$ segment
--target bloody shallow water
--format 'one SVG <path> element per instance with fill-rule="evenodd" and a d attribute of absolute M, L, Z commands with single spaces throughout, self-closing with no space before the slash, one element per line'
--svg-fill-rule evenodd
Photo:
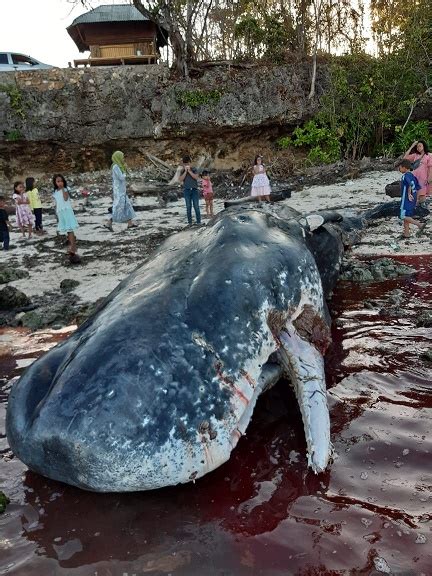
<path fill-rule="evenodd" d="M 317 575 L 321 576 L 386 574 L 432 575 L 432 551 L 431 364 L 419 358 L 422 351 L 432 347 L 431 329 L 414 327 L 417 314 L 429 308 L 432 285 L 432 257 L 402 258 L 420 270 L 416 276 L 367 286 L 340 284 L 332 300 L 334 345 L 327 356 L 333 442 L 338 456 L 328 472 L 317 477 L 307 470 L 302 426 L 295 400 L 284 381 L 260 400 L 250 427 L 227 464 L 193 484 L 145 493 L 103 495 L 84 492 L 33 474 L 11 454 L 4 436 L 4 417 L 10 379 L 67 333 L 40 333 L 32 335 L 13 330 L 3 334 L 17 350 L 1 358 L 0 483 L 12 502 L 0 519 L 0 574 L 29 575 L 113 576 L 152 575 L 192 576 L 197 575 Z M 385 303 L 390 291 L 402 289 L 403 308 L 410 310 L 410 319 L 395 319 L 363 306 L 365 300 Z"/>

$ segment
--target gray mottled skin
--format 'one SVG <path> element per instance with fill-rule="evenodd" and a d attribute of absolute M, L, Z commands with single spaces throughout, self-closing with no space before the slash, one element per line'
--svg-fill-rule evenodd
<path fill-rule="evenodd" d="M 99 491 L 127 491 L 149 489 L 188 481 L 201 476 L 226 461 L 249 421 L 258 395 L 279 376 L 279 366 L 267 372 L 263 367 L 272 353 L 282 347 L 275 328 L 269 325 L 270 314 L 289 319 L 309 303 L 317 317 L 328 323 L 325 301 L 337 278 L 339 263 L 343 252 L 342 233 L 335 217 L 325 216 L 327 223 L 313 233 L 299 223 L 300 215 L 281 204 L 274 207 L 236 207 L 223 211 L 207 228 L 179 233 L 171 237 L 108 297 L 102 308 L 70 337 L 32 364 L 11 390 L 7 415 L 7 435 L 14 453 L 33 470 L 48 477 L 87 489 Z M 280 365 L 293 367 L 294 380 L 302 367 L 287 360 Z M 326 466 L 331 451 L 328 438 L 328 453 L 315 470 L 319 471 Z M 284 341 L 289 341 L 292 334 L 287 327 Z M 308 355 L 311 344 L 301 341 Z"/>

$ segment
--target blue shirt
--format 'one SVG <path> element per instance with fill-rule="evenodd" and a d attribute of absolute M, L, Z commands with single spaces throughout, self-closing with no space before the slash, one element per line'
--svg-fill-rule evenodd
<path fill-rule="evenodd" d="M 401 193 L 400 216 L 401 220 L 406 216 L 412 216 L 415 210 L 416 205 L 417 201 L 417 193 L 420 188 L 419 182 L 415 176 L 411 172 L 407 172 L 401 176 Z M 413 200 L 409 200 L 409 194 L 410 190 L 412 195 Z"/>

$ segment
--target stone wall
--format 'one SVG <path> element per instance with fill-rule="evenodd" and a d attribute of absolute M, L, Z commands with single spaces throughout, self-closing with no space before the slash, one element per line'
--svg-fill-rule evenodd
<path fill-rule="evenodd" d="M 298 62 L 291 65 L 249 67 L 216 67 L 202 70 L 189 82 L 174 80 L 164 65 L 111 67 L 80 69 L 53 69 L 37 71 L 0 73 L 0 170 L 8 179 L 31 167 L 34 173 L 57 170 L 72 171 L 102 168 L 108 164 L 112 149 L 121 148 L 127 150 L 131 164 L 144 161 L 146 150 L 170 161 L 186 150 L 208 153 L 221 165 L 235 163 L 235 150 L 240 146 L 274 138 L 288 127 L 302 122 L 315 112 L 315 104 L 307 99 L 310 77 L 310 65 Z M 323 83 L 321 71 L 319 82 Z"/>

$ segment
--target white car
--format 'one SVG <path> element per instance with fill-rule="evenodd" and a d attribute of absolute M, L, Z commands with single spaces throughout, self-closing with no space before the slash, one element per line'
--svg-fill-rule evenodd
<path fill-rule="evenodd" d="M 52 66 L 42 63 L 35 59 L 29 56 L 22 54 L 18 53 L 6 52 L 0 52 L 0 71 L 30 70 L 50 69 Z"/>

